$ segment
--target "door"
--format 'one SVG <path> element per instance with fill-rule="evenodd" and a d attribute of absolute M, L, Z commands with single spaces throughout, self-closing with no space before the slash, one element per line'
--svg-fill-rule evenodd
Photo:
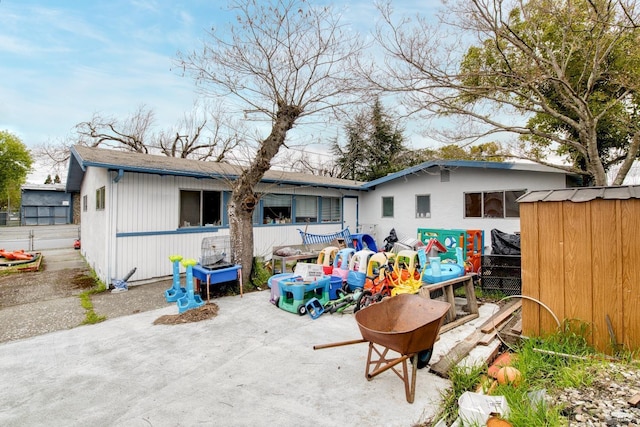
<path fill-rule="evenodd" d="M 358 196 L 343 196 L 343 228 L 348 227 L 351 234 L 357 233 L 358 219 Z"/>

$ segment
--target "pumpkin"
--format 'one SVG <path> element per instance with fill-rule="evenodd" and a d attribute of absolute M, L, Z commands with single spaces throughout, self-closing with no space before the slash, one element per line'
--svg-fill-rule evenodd
<path fill-rule="evenodd" d="M 510 366 L 506 366 L 499 369 L 496 375 L 496 378 L 499 384 L 511 384 L 515 386 L 519 385 L 521 381 L 522 377 L 521 372 L 517 369 Z"/>

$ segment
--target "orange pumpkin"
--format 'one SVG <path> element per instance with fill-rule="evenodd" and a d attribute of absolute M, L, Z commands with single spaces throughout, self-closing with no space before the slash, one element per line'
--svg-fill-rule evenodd
<path fill-rule="evenodd" d="M 517 369 L 510 366 L 506 366 L 499 369 L 496 375 L 496 378 L 499 384 L 511 384 L 515 386 L 519 385 L 521 381 L 522 377 L 521 372 Z"/>

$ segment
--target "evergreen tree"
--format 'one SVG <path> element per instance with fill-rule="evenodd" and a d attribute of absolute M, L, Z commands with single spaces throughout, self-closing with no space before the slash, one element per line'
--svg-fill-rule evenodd
<path fill-rule="evenodd" d="M 339 177 L 363 181 L 370 181 L 400 170 L 407 166 L 406 157 L 400 154 L 409 150 L 404 145 L 404 139 L 402 131 L 384 111 L 380 101 L 376 99 L 370 111 L 362 111 L 356 114 L 353 120 L 346 125 L 347 143 L 342 148 L 337 140 L 333 142 L 332 150 L 337 159 L 337 163 L 340 169 Z"/>

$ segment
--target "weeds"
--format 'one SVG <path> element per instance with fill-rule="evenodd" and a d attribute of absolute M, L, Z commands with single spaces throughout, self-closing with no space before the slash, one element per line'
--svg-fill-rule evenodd
<path fill-rule="evenodd" d="M 106 291 L 106 285 L 102 281 L 98 279 L 94 272 L 92 272 L 92 276 L 96 284 L 94 287 L 79 294 L 80 301 L 81 305 L 85 310 L 85 318 L 82 323 L 83 325 L 90 324 L 94 324 L 99 323 L 106 320 L 106 316 L 102 316 L 95 313 L 92 300 L 91 299 L 91 295 L 99 293 Z"/>
<path fill-rule="evenodd" d="M 508 419 L 514 427 L 543 426 L 554 426 L 567 425 L 561 413 L 563 408 L 546 404 L 535 396 L 566 388 L 578 388 L 590 386 L 594 380 L 598 364 L 602 362 L 595 357 L 595 351 L 588 344 L 586 337 L 589 333 L 588 325 L 575 321 L 565 321 L 558 332 L 544 337 L 524 340 L 514 351 L 511 364 L 522 373 L 523 381 L 517 385 L 510 384 L 498 385 L 490 391 L 490 395 L 504 395 L 510 408 Z M 434 420 L 444 420 L 448 426 L 458 417 L 458 399 L 466 391 L 476 391 L 487 375 L 487 366 L 479 366 L 471 368 L 456 366 L 448 373 L 453 386 L 443 393 L 441 409 Z"/>

